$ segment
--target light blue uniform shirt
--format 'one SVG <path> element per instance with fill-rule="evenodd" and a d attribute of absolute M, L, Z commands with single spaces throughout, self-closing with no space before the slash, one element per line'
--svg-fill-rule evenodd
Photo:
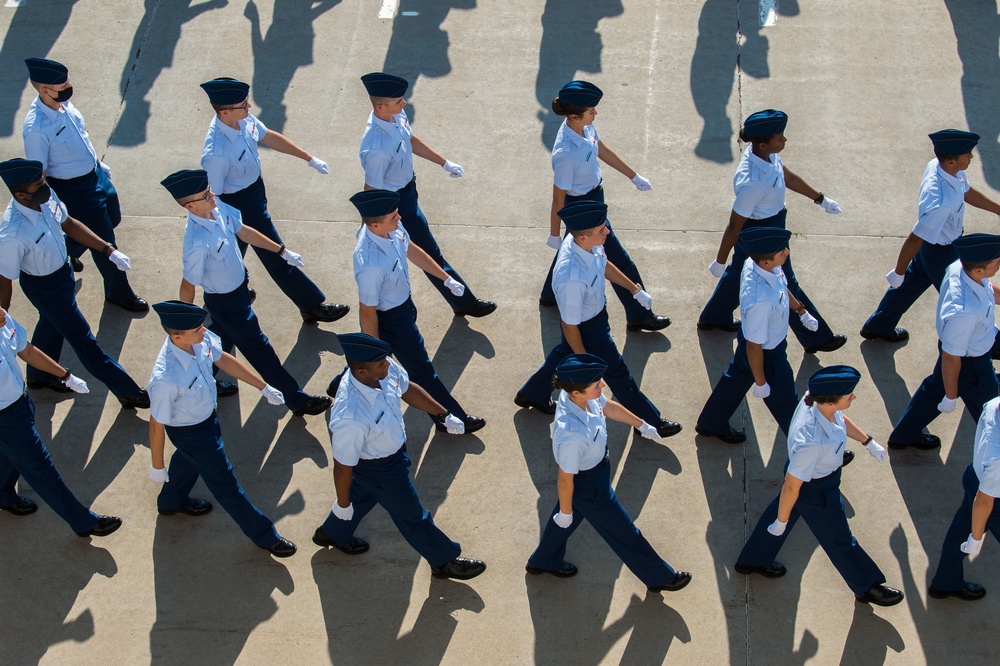
<path fill-rule="evenodd" d="M 602 246 L 594 247 L 589 253 L 578 245 L 571 234 L 567 234 L 560 247 L 553 272 L 552 286 L 557 302 L 561 320 L 567 324 L 578 325 L 598 315 L 606 307 L 605 286 L 605 269 L 608 261 Z"/>
<path fill-rule="evenodd" d="M 30 106 L 22 128 L 25 155 L 27 159 L 41 162 L 48 175 L 57 179 L 69 179 L 85 175 L 95 170 L 98 162 L 97 154 L 90 140 L 83 117 L 70 101 L 62 103 L 63 110 L 52 110 L 36 97 Z"/>
<path fill-rule="evenodd" d="M 42 205 L 40 211 L 35 211 L 11 200 L 0 222 L 0 275 L 12 280 L 17 280 L 21 272 L 34 276 L 47 276 L 61 268 L 69 261 L 61 225 L 67 218 L 66 208 L 53 191 L 50 200 Z"/>
<path fill-rule="evenodd" d="M 599 136 L 593 124 L 585 126 L 583 137 L 568 127 L 565 120 L 558 130 L 551 155 L 551 162 L 554 175 L 554 185 L 572 196 L 584 195 L 602 183 L 602 177 L 598 157 Z"/>
<path fill-rule="evenodd" d="M 213 210 L 211 220 L 199 217 L 189 212 L 183 239 L 183 278 L 192 284 L 202 286 L 207 293 L 228 293 L 238 288 L 246 278 L 246 274 L 236 235 L 242 228 L 241 215 L 238 210 L 216 198 L 217 208 Z"/>
<path fill-rule="evenodd" d="M 789 462 L 787 472 L 796 478 L 805 481 L 822 478 L 830 474 L 843 465 L 843 457 L 847 439 L 846 428 L 841 411 L 834 412 L 834 422 L 830 421 L 821 413 L 816 405 L 809 407 L 801 400 L 791 420 L 787 439 Z"/>
<path fill-rule="evenodd" d="M 409 388 L 408 373 L 390 357 L 387 377 L 379 381 L 379 389 L 367 386 L 356 380 L 349 370 L 340 385 L 330 415 L 329 428 L 331 432 L 333 458 L 340 464 L 353 467 L 362 459 L 369 460 L 387 457 L 397 452 L 403 445 L 406 439 L 400 398 Z"/>
<path fill-rule="evenodd" d="M 369 116 L 361 142 L 359 155 L 365 174 L 365 183 L 373 188 L 397 191 L 403 188 L 414 178 L 413 157 L 411 142 L 412 130 L 409 125 L 405 111 L 393 116 L 393 122 L 387 122 L 377 118 L 373 111 Z"/>
<path fill-rule="evenodd" d="M 407 255 L 410 239 L 401 223 L 397 230 L 391 233 L 388 238 L 383 238 L 373 233 L 364 225 L 359 229 L 358 238 L 353 256 L 354 274 L 358 287 L 360 303 L 367 306 L 375 306 L 378 311 L 385 311 L 403 304 L 410 296 L 411 290 L 408 269 Z"/>
<path fill-rule="evenodd" d="M 759 344 L 765 349 L 773 349 L 785 339 L 788 329 L 789 306 L 787 290 L 787 281 L 780 266 L 769 272 L 759 267 L 749 256 L 745 261 L 741 274 L 741 283 L 739 300 L 743 334 L 746 340 Z"/>
<path fill-rule="evenodd" d="M 8 313 L 5 324 L 0 330 L 0 409 L 4 409 L 19 399 L 24 392 L 24 379 L 20 367 L 17 362 L 17 354 L 26 348 L 28 341 L 26 329 Z"/>
<path fill-rule="evenodd" d="M 914 234 L 927 242 L 940 245 L 948 245 L 963 234 L 964 228 L 963 220 L 965 204 L 964 195 L 971 188 L 965 171 L 960 171 L 953 177 L 942 170 L 936 157 L 927 164 L 920 187 L 918 210 L 918 220 L 913 229 Z"/>
<path fill-rule="evenodd" d="M 215 411 L 217 400 L 216 384 L 213 375 L 213 364 L 222 357 L 221 341 L 218 335 L 206 330 L 203 341 L 191 347 L 194 354 L 189 354 L 171 342 L 168 335 L 159 353 L 146 388 L 150 399 L 150 414 L 157 421 L 164 425 L 177 427 L 194 425 L 204 421 Z"/>
<path fill-rule="evenodd" d="M 225 194 L 237 192 L 255 183 L 261 175 L 261 167 L 257 144 L 267 133 L 267 127 L 252 114 L 248 114 L 247 118 L 238 121 L 238 130 L 229 127 L 216 116 L 211 122 L 204 144 L 201 162 L 202 168 L 207 172 L 210 186 L 215 194 Z"/>
<path fill-rule="evenodd" d="M 1000 397 L 991 400 L 985 404 L 982 414 L 978 423 L 975 437 L 973 467 L 980 481 L 979 490 L 985 494 L 995 498 L 1000 497 L 1000 426 L 998 422 L 1000 415 Z"/>
<path fill-rule="evenodd" d="M 961 261 L 956 261 L 948 267 L 939 295 L 936 322 L 936 327 L 942 350 L 954 356 L 974 357 L 986 354 L 992 349 L 997 332 L 994 313 L 995 299 L 989 280 L 985 279 L 978 283 L 969 277 L 962 268 Z"/>
<path fill-rule="evenodd" d="M 736 197 L 732 209 L 741 216 L 756 220 L 763 219 L 776 215 L 785 207 L 785 182 L 782 162 L 778 154 L 770 154 L 770 161 L 763 160 L 752 153 L 752 146 L 748 146 L 744 152 L 734 177 L 733 184 Z"/>
<path fill-rule="evenodd" d="M 583 410 L 570 400 L 566 390 L 561 390 L 557 403 L 552 437 L 554 457 L 560 469 L 567 473 L 574 474 L 591 469 L 599 464 L 605 458 L 607 447 L 607 428 L 603 408 L 607 403 L 607 398 L 603 395 L 597 399 L 588 401 L 589 411 Z"/>

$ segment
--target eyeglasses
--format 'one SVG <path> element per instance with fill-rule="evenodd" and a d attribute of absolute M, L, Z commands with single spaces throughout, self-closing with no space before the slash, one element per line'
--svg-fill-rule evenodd
<path fill-rule="evenodd" d="M 222 110 L 248 110 L 251 106 L 248 100 L 245 100 L 242 104 L 235 106 L 222 107 L 221 111 Z"/>
<path fill-rule="evenodd" d="M 200 201 L 208 202 L 213 195 L 211 188 L 210 186 L 204 194 L 193 199 L 188 200 L 184 205 L 196 203 Z"/>

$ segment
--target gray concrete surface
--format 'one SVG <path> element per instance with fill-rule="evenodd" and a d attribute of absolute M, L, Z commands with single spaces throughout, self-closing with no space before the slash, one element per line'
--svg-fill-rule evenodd
<path fill-rule="evenodd" d="M 950 125 L 984 134 L 970 173 L 975 186 L 1000 197 L 1000 120 L 995 112 L 1000 24 L 995 3 L 928 0 L 818 3 L 779 0 L 777 25 L 759 28 L 757 1 L 404 0 L 395 20 L 377 20 L 378 2 L 282 0 L 21 0 L 20 7 L 0 7 L 0 158 L 21 155 L 20 125 L 31 96 L 21 59 L 45 55 L 68 63 L 95 145 L 113 171 L 127 217 L 117 232 L 133 263 L 132 282 L 148 301 L 174 297 L 180 274 L 181 212 L 157 183 L 169 171 L 196 166 L 211 110 L 197 83 L 224 74 L 251 81 L 255 113 L 331 164 L 326 178 L 285 155 L 263 156 L 272 212 L 288 245 L 304 255 L 309 272 L 334 301 L 356 302 L 350 259 L 356 215 L 346 198 L 363 184 L 356 152 L 368 105 L 357 76 L 382 67 L 411 78 L 415 130 L 469 174 L 457 182 L 426 162 L 417 165 L 423 204 L 445 251 L 480 295 L 499 302 L 497 314 L 482 320 L 457 320 L 424 280 L 414 283 L 421 327 L 440 373 L 469 410 L 490 420 L 485 431 L 461 438 L 434 435 L 421 414 L 406 415 L 415 483 L 438 523 L 490 569 L 472 582 L 437 581 L 378 510 L 359 529 L 373 549 L 357 559 L 315 549 L 309 538 L 335 498 L 324 418 L 295 419 L 247 389 L 219 409 L 230 456 L 251 497 L 301 549 L 295 557 L 278 562 L 252 546 L 221 510 L 201 519 L 158 517 L 154 486 L 148 479 L 147 412 L 121 412 L 98 381 L 89 395 L 65 399 L 36 394 L 38 425 L 66 482 L 98 511 L 124 516 L 125 526 L 107 540 L 81 541 L 46 507 L 27 519 L 0 514 L 3 664 L 101 664 L 624 663 L 941 663 L 996 654 L 998 548 L 989 543 L 966 575 L 992 589 L 980 603 L 927 600 L 926 586 L 960 493 L 974 428 L 968 415 L 942 415 L 930 428 L 945 441 L 940 452 L 894 454 L 884 467 L 862 453 L 845 474 L 843 489 L 858 539 L 908 599 L 889 610 L 858 605 L 806 528 L 798 527 L 781 554 L 790 574 L 778 582 L 744 578 L 731 570 L 746 535 L 779 487 L 785 442 L 760 402 L 747 402 L 737 418 L 752 435 L 744 447 L 695 439 L 693 421 L 731 354 L 732 336 L 696 333 L 695 320 L 714 283 L 707 271 L 732 201 L 731 180 L 738 149 L 732 130 L 758 108 L 779 107 L 790 113 L 786 163 L 845 207 L 838 218 L 791 194 L 789 223 L 799 278 L 835 329 L 851 338 L 842 351 L 814 358 L 789 344 L 799 387 L 820 364 L 851 363 L 865 373 L 851 416 L 883 442 L 910 395 L 935 362 L 934 297 L 926 295 L 903 320 L 913 337 L 903 346 L 863 343 L 856 332 L 883 292 L 886 272 L 914 218 L 918 181 L 931 150 L 925 134 Z M 615 335 L 645 391 L 685 432 L 660 444 L 634 439 L 625 427 L 612 427 L 610 443 L 618 493 L 650 540 L 672 564 L 694 573 L 694 582 L 680 594 L 649 595 L 588 526 L 577 531 L 568 552 L 582 572 L 572 580 L 527 577 L 522 569 L 556 494 L 546 418 L 514 408 L 510 398 L 558 337 L 558 316 L 535 303 L 551 252 L 544 245 L 550 187 L 548 149 L 557 124 L 546 106 L 562 82 L 586 77 L 607 91 L 597 119 L 602 138 L 655 185 L 642 194 L 614 172 L 606 172 L 612 216 L 661 311 L 675 321 L 663 334 L 626 334 L 620 306 L 609 305 Z M 299 327 L 297 313 L 250 258 L 261 321 L 292 372 L 319 393 L 343 362 L 334 333 L 354 330 L 355 318 L 320 327 Z M 78 297 L 100 340 L 141 383 L 147 376 L 163 337 L 154 315 L 136 319 L 103 305 L 96 272 L 88 259 Z M 966 216 L 969 231 L 995 231 L 996 219 L 975 209 Z M 34 309 L 16 292 L 13 312 L 26 326 L 35 323 Z M 65 363 L 91 380 L 67 350 Z"/>

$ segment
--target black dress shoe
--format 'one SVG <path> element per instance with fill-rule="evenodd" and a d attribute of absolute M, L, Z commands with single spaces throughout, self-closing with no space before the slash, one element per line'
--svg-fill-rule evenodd
<path fill-rule="evenodd" d="M 814 354 L 818 352 L 831 352 L 843 347 L 847 340 L 846 336 L 839 334 L 834 334 L 830 339 L 823 344 L 804 349 L 806 353 Z"/>
<path fill-rule="evenodd" d="M 846 467 L 854 461 L 855 457 L 854 452 L 849 450 L 845 450 L 843 458 L 843 462 L 841 467 Z"/>
<path fill-rule="evenodd" d="M 465 427 L 464 434 L 470 434 L 482 429 L 486 425 L 486 421 L 481 417 L 469 415 L 461 419 Z M 435 428 L 440 432 L 447 432 L 447 427 L 444 419 L 444 415 L 433 417 L 435 424 Z"/>
<path fill-rule="evenodd" d="M 953 597 L 966 601 L 974 601 L 985 597 L 986 591 L 983 586 L 973 583 L 966 582 L 962 589 L 950 591 L 939 590 L 932 585 L 929 588 L 928 593 L 930 597 L 938 599 Z"/>
<path fill-rule="evenodd" d="M 554 570 L 535 567 L 527 563 L 525 567 L 526 572 L 533 575 L 538 575 L 547 573 L 560 578 L 566 578 L 574 576 L 578 573 L 578 568 L 570 562 L 563 561 L 559 569 Z"/>
<path fill-rule="evenodd" d="M 334 377 L 335 378 L 331 381 L 326 390 L 326 394 L 331 398 L 335 398 L 338 389 L 341 383 L 343 376 L 343 372 Z"/>
<path fill-rule="evenodd" d="M 63 393 L 72 392 L 72 389 L 68 388 L 62 381 L 38 381 L 28 380 L 26 383 L 28 388 L 33 389 L 47 389 L 59 393 Z"/>
<path fill-rule="evenodd" d="M 861 328 L 860 335 L 867 340 L 881 340 L 894 343 L 903 341 L 908 339 L 909 335 L 907 330 L 900 327 L 896 327 L 892 334 L 880 334 L 872 331 L 866 328 Z"/>
<path fill-rule="evenodd" d="M 658 423 L 650 424 L 655 426 L 660 437 L 665 438 L 673 436 L 681 432 L 682 426 L 678 423 L 665 419 L 661 419 Z M 639 429 L 634 428 L 635 433 L 640 433 Z"/>
<path fill-rule="evenodd" d="M 31 514 L 37 511 L 37 505 L 31 500 L 22 496 L 16 496 L 15 502 L 11 505 L 0 507 L 0 510 L 6 511 L 18 516 L 23 516 Z"/>
<path fill-rule="evenodd" d="M 334 322 L 340 319 L 350 312 L 350 307 L 348 305 L 324 303 L 309 311 L 300 311 L 301 316 L 305 324 L 313 324 L 319 322 Z"/>
<path fill-rule="evenodd" d="M 540 306 L 545 307 L 554 307 L 558 304 L 555 300 L 552 300 L 541 298 L 539 298 L 538 302 Z"/>
<path fill-rule="evenodd" d="M 123 522 L 121 518 L 105 515 L 101 515 L 93 528 L 86 532 L 76 532 L 79 537 L 87 537 L 94 536 L 101 537 L 109 535 L 118 530 L 121 526 Z"/>
<path fill-rule="evenodd" d="M 368 551 L 370 547 L 368 543 L 362 539 L 352 536 L 346 546 L 342 547 L 338 545 L 324 533 L 321 527 L 314 532 L 312 540 L 317 546 L 335 548 L 348 555 L 358 555 Z"/>
<path fill-rule="evenodd" d="M 234 395 L 238 393 L 238 384 L 225 380 L 216 380 L 215 385 L 216 383 L 217 395 L 219 397 L 226 397 Z"/>
<path fill-rule="evenodd" d="M 646 588 L 649 592 L 674 591 L 679 591 L 688 585 L 692 579 L 692 574 L 687 572 L 677 571 L 673 580 L 669 583 L 663 585 L 650 587 Z"/>
<path fill-rule="evenodd" d="M 497 305 L 493 302 L 479 299 L 470 308 L 457 309 L 453 311 L 455 316 L 460 316 L 483 317 L 489 315 L 497 309 Z"/>
<path fill-rule="evenodd" d="M 157 509 L 160 515 L 170 516 L 179 513 L 194 517 L 200 516 L 208 513 L 213 510 L 213 505 L 209 502 L 205 500 L 196 498 L 191 498 L 187 507 L 181 509 L 173 510 Z"/>
<path fill-rule="evenodd" d="M 442 567 L 432 567 L 432 575 L 437 578 L 449 578 L 465 580 L 473 578 L 483 573 L 487 567 L 484 561 L 461 557 L 452 560 Z"/>
<path fill-rule="evenodd" d="M 722 434 L 715 433 L 696 425 L 695 430 L 698 435 L 717 438 L 726 443 L 733 444 L 738 444 L 746 441 L 746 434 L 743 432 L 730 427 L 726 433 Z"/>
<path fill-rule="evenodd" d="M 749 575 L 755 573 L 759 574 L 767 578 L 778 578 L 784 576 L 787 572 L 785 566 L 780 563 L 775 561 L 769 566 L 752 566 L 737 562 L 734 566 L 735 571 L 740 574 Z"/>
<path fill-rule="evenodd" d="M 886 445 L 892 449 L 897 449 L 914 448 L 922 450 L 928 450 L 940 447 L 941 441 L 939 437 L 931 434 L 921 434 L 920 439 L 914 442 L 896 442 L 889 440 Z"/>
<path fill-rule="evenodd" d="M 119 398 L 122 408 L 127 410 L 139 408 L 146 409 L 150 408 L 150 400 L 147 392 L 144 388 L 138 394 L 124 398 Z"/>
<path fill-rule="evenodd" d="M 300 409 L 292 411 L 295 416 L 312 415 L 322 414 L 331 407 L 333 402 L 332 398 L 324 396 L 309 396 L 305 405 Z"/>
<path fill-rule="evenodd" d="M 145 300 L 135 295 L 132 299 L 125 300 L 111 299 L 106 299 L 106 302 L 116 305 L 127 311 L 137 313 L 145 313 L 149 311 L 149 305 Z"/>
<path fill-rule="evenodd" d="M 255 289 L 249 286 L 247 288 L 249 301 L 252 305 L 255 301 L 257 296 L 257 293 Z"/>
<path fill-rule="evenodd" d="M 881 606 L 892 606 L 898 604 L 903 600 L 904 596 L 900 590 L 884 585 L 875 585 L 862 595 L 856 597 L 857 602 L 873 604 Z"/>
<path fill-rule="evenodd" d="M 294 543 L 284 538 L 280 538 L 279 541 L 267 549 L 273 556 L 280 558 L 285 558 L 290 557 L 297 552 L 297 548 Z"/>
<path fill-rule="evenodd" d="M 514 401 L 517 406 L 523 408 L 533 408 L 544 414 L 551 415 L 555 413 L 556 409 L 556 402 L 550 398 L 548 404 L 544 405 L 532 402 L 523 397 L 521 393 L 518 393 L 515 397 Z"/>
<path fill-rule="evenodd" d="M 84 269 L 84 265 L 80 258 L 71 256 L 69 259 L 71 264 L 72 270 L 76 273 L 82 272 Z"/>
<path fill-rule="evenodd" d="M 729 324 L 718 324 L 707 322 L 700 319 L 697 323 L 697 328 L 704 331 L 715 330 L 719 330 L 727 332 L 737 332 L 741 327 L 741 320 L 737 319 L 733 319 Z"/>
<path fill-rule="evenodd" d="M 628 323 L 626 329 L 632 331 L 658 331 L 670 326 L 671 321 L 668 317 L 655 315 L 651 315 L 640 322 L 632 323 Z"/>

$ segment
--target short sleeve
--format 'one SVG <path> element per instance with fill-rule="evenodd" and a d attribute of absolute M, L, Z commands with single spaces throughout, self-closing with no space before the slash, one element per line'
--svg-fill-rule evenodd
<path fill-rule="evenodd" d="M 193 285 L 202 286 L 204 281 L 204 275 L 206 259 L 206 255 L 205 248 L 196 246 L 190 248 L 184 252 L 182 274 L 184 279 Z"/>
<path fill-rule="evenodd" d="M 365 184 L 376 189 L 380 189 L 385 187 L 385 175 L 389 167 L 390 162 L 389 157 L 384 151 L 378 150 L 367 150 L 361 154 L 361 161 L 365 174 Z"/>
<path fill-rule="evenodd" d="M 0 274 L 5 278 L 12 280 L 17 280 L 20 274 L 20 269 L 22 260 L 27 250 L 21 242 L 14 238 L 9 237 L 7 238 L 0 238 Z"/>
<path fill-rule="evenodd" d="M 407 371 L 400 365 L 390 358 L 390 361 L 396 368 L 398 375 L 399 387 L 400 395 L 404 394 L 408 390 L 410 383 Z"/>
<path fill-rule="evenodd" d="M 213 192 L 217 194 L 223 194 L 226 175 L 228 174 L 229 168 L 228 161 L 223 157 L 212 154 L 202 155 L 201 164 L 207 174 L 210 186 Z"/>
<path fill-rule="evenodd" d="M 7 317 L 7 321 L 14 328 L 15 350 L 19 355 L 26 348 L 28 341 L 28 335 L 26 329 L 15 319 L 8 314 Z"/>
<path fill-rule="evenodd" d="M 556 298 L 561 321 L 570 325 L 579 325 L 583 320 L 583 306 L 586 289 L 584 285 L 578 282 L 570 281 L 559 285 L 555 291 Z"/>
<path fill-rule="evenodd" d="M 761 200 L 763 193 L 747 179 L 736 186 L 736 195 L 733 206 L 733 211 L 742 217 L 749 218 Z"/>
<path fill-rule="evenodd" d="M 983 461 L 983 468 L 979 478 L 979 490 L 985 494 L 995 498 L 1000 498 L 1000 458 L 994 458 Z"/>
<path fill-rule="evenodd" d="M 769 329 L 768 322 L 768 318 L 773 304 L 766 302 L 760 302 L 752 305 L 747 308 L 745 312 L 741 312 L 742 320 L 742 329 L 744 337 L 747 341 L 762 345 L 767 342 Z"/>
<path fill-rule="evenodd" d="M 158 422 L 165 425 L 170 425 L 172 420 L 173 412 L 173 406 L 177 391 L 176 386 L 168 381 L 160 380 L 156 380 L 150 382 L 146 388 L 150 401 L 150 415 Z"/>
<path fill-rule="evenodd" d="M 378 305 L 380 292 L 384 279 L 382 272 L 378 267 L 372 266 L 361 268 L 356 274 L 356 280 L 358 287 L 359 300 L 362 305 L 374 307 Z"/>
<path fill-rule="evenodd" d="M 364 444 L 365 432 L 361 424 L 353 420 L 345 418 L 338 418 L 330 423 L 332 450 L 333 458 L 340 464 L 352 467 L 357 465 Z"/>
<path fill-rule="evenodd" d="M 813 477 L 813 472 L 820 457 L 821 453 L 821 448 L 816 442 L 804 442 L 797 443 L 793 446 L 789 456 L 789 462 L 787 472 L 794 477 L 803 481 L 810 481 Z"/>
<path fill-rule="evenodd" d="M 66 206 L 59 198 L 53 190 L 51 193 L 51 202 L 55 204 L 55 206 L 49 208 L 57 224 L 61 225 L 69 218 Z"/>
<path fill-rule="evenodd" d="M 564 191 L 568 191 L 572 189 L 574 180 L 575 170 L 575 163 L 570 154 L 563 150 L 559 150 L 553 153 L 551 160 L 553 172 L 553 182 L 556 187 Z"/>
<path fill-rule="evenodd" d="M 33 160 L 41 162 L 43 169 L 48 169 L 48 160 L 50 139 L 43 131 L 36 130 L 26 132 L 23 138 L 25 155 L 26 159 Z"/>
<path fill-rule="evenodd" d="M 258 142 L 268 133 L 268 129 L 263 122 L 259 120 L 256 116 L 249 116 L 252 118 L 256 128 L 258 132 Z"/>
<path fill-rule="evenodd" d="M 558 423 L 553 433 L 553 442 L 555 453 L 556 461 L 560 469 L 565 472 L 571 474 L 578 474 L 580 470 L 581 447 L 573 440 L 577 439 L 578 434 L 563 428 L 559 428 Z"/>
<path fill-rule="evenodd" d="M 977 318 L 971 314 L 958 314 L 947 317 L 942 323 L 940 338 L 942 351 L 954 356 L 964 356 L 968 354 L 970 343 L 976 330 Z"/>
<path fill-rule="evenodd" d="M 222 358 L 223 351 L 221 344 L 221 338 L 211 331 L 207 330 L 205 331 L 204 341 L 211 354 L 212 363 L 215 363 Z"/>

